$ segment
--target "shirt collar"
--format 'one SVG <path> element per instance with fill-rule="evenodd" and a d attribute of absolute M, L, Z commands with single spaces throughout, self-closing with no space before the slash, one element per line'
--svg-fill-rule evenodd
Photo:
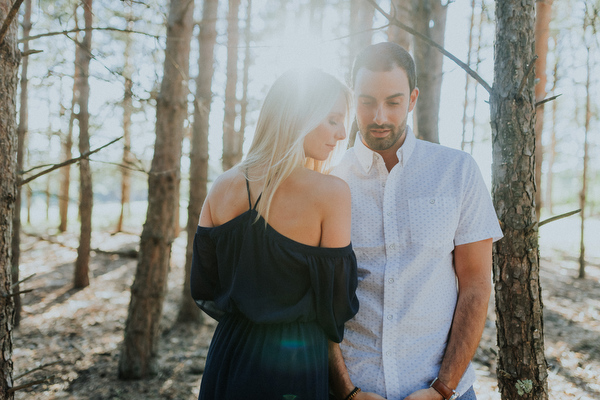
<path fill-rule="evenodd" d="M 375 152 L 367 147 L 362 141 L 360 134 L 358 132 L 354 145 L 355 153 L 360 164 L 366 173 L 368 174 L 374 162 L 376 156 Z M 416 145 L 416 138 L 409 125 L 406 128 L 406 137 L 404 143 L 397 151 L 397 156 L 399 160 L 399 164 L 403 167 L 405 166 L 413 151 Z"/>

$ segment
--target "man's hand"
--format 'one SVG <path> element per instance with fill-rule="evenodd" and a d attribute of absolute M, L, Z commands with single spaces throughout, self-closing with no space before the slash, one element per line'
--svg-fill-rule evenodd
<path fill-rule="evenodd" d="M 404 400 L 443 400 L 442 395 L 438 393 L 435 389 L 431 388 L 426 388 L 428 389 L 422 389 L 415 392 L 404 398 Z"/>
<path fill-rule="evenodd" d="M 384 400 L 386 399 L 377 394 L 368 392 L 363 392 L 361 391 L 355 396 L 353 400 Z"/>

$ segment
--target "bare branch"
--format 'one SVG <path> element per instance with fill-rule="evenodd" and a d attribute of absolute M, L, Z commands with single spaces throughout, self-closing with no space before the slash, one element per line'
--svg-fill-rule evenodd
<path fill-rule="evenodd" d="M 536 107 L 541 105 L 547 102 L 553 101 L 554 100 L 562 95 L 563 94 L 559 94 L 542 100 L 536 103 L 535 105 Z"/>
<path fill-rule="evenodd" d="M 553 222 L 557 220 L 571 216 L 580 212 L 581 212 L 581 208 L 576 210 L 572 211 L 562 214 L 549 218 L 543 221 L 539 222 L 538 226 L 540 227 L 548 223 Z"/>
<path fill-rule="evenodd" d="M 53 376 L 49 376 L 47 377 L 21 385 L 12 387 L 8 389 L 8 393 L 12 393 L 16 391 L 20 390 L 45 382 L 51 378 L 55 377 Z"/>
<path fill-rule="evenodd" d="M 158 35 L 154 35 L 144 32 L 126 29 L 115 28 L 111 27 L 94 27 L 90 28 L 77 28 L 70 30 L 57 31 L 53 32 L 49 32 L 37 35 L 27 37 L 19 39 L 19 42 L 29 41 L 45 37 L 61 35 L 66 35 L 70 33 L 78 33 L 78 32 L 95 30 L 102 31 L 111 31 L 127 33 L 132 33 L 139 34 L 151 37 L 158 40 L 160 38 Z"/>
<path fill-rule="evenodd" d="M 14 292 L 7 294 L 3 293 L 0 297 L 5 298 L 7 298 L 17 296 L 21 294 L 32 292 L 35 289 L 25 289 L 27 290 L 23 290 L 15 292 Z"/>
<path fill-rule="evenodd" d="M 122 136 L 94 150 L 87 152 L 76 158 L 71 159 L 58 164 L 56 164 L 49 168 L 24 180 L 19 180 L 18 185 L 19 186 L 26 184 L 35 179 L 50 172 L 60 168 L 64 166 L 72 164 L 82 159 L 87 158 L 91 155 L 112 144 L 123 138 Z"/>
<path fill-rule="evenodd" d="M 50 366 L 57 364 L 61 362 L 61 360 L 58 360 L 53 362 L 44 364 L 39 366 L 35 368 L 25 372 L 15 377 L 14 380 L 17 380 L 31 373 L 44 368 Z"/>
<path fill-rule="evenodd" d="M 526 83 L 529 76 L 532 73 L 535 62 L 539 56 L 535 55 L 534 56 L 528 66 L 527 70 L 522 79 L 519 87 L 517 92 L 519 97 L 520 96 L 521 96 Z"/>
<path fill-rule="evenodd" d="M 12 283 L 11 289 L 14 288 L 20 284 L 30 279 L 36 275 L 36 273 L 33 273 L 33 274 L 13 284 Z"/>
<path fill-rule="evenodd" d="M 44 51 L 42 50 L 36 50 L 32 49 L 25 52 L 21 52 L 21 57 L 28 57 L 30 55 L 40 53 Z"/>
<path fill-rule="evenodd" d="M 15 17 L 18 13 L 18 11 L 23 1 L 24 0 L 16 0 L 12 7 L 8 13 L 0 29 L 0 45 L 2 44 L 10 26 Z"/>
<path fill-rule="evenodd" d="M 373 0 L 366 0 L 376 9 L 392 24 L 422 40 L 439 51 L 444 55 L 453 61 L 484 87 L 491 95 L 492 92 L 492 87 L 478 74 L 462 61 L 425 35 L 404 24 L 386 12 Z"/>

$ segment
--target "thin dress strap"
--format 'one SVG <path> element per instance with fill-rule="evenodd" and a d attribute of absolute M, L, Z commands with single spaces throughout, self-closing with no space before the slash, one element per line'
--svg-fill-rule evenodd
<path fill-rule="evenodd" d="M 252 209 L 251 197 L 250 193 L 249 182 L 247 178 L 245 178 L 246 182 L 247 193 L 248 195 L 249 209 Z"/>

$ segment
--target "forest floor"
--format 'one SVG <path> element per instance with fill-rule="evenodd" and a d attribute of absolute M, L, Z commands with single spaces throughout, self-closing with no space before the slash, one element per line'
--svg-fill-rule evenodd
<path fill-rule="evenodd" d="M 135 259 L 102 252 L 92 253 L 90 273 L 90 286 L 82 290 L 72 289 L 73 264 L 76 258 L 77 238 L 75 234 L 50 235 L 25 225 L 22 239 L 21 278 L 36 274 L 21 286 L 21 290 L 34 289 L 23 295 L 23 310 L 21 326 L 14 331 L 14 347 L 13 354 L 15 386 L 40 380 L 44 382 L 17 391 L 15 399 L 89 399 L 93 400 L 116 399 L 138 400 L 145 399 L 196 400 L 207 349 L 215 324 L 209 317 L 204 325 L 174 324 L 182 289 L 185 242 L 185 232 L 174 243 L 168 295 L 164 305 L 158 375 L 141 381 L 120 381 L 117 377 L 117 366 L 136 263 Z M 590 221 L 586 279 L 576 279 L 578 268 L 578 241 L 577 218 L 567 222 L 558 221 L 542 228 L 540 240 L 541 258 L 541 279 L 543 291 L 546 357 L 549 365 L 549 387 L 551 399 L 600 399 L 600 224 L 600 220 Z M 491 306 L 483 338 L 475 359 L 478 378 L 475 387 L 479 400 L 499 400 L 496 376 L 496 338 L 493 305 Z M 92 247 L 107 251 L 126 251 L 137 248 L 140 236 L 94 232 Z M 18 376 L 41 366 L 46 366 L 23 376 Z"/>

